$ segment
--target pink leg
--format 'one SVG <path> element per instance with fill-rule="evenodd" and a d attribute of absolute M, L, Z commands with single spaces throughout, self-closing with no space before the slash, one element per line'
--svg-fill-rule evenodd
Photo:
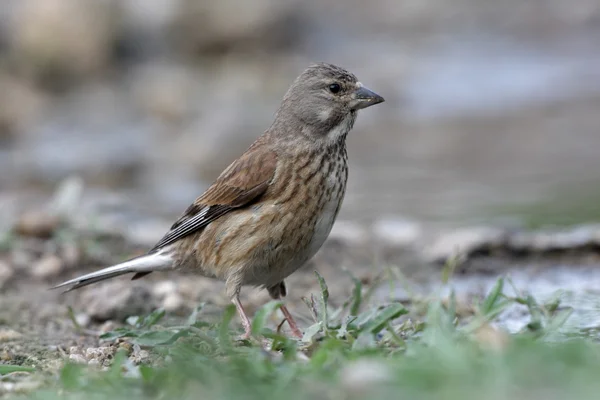
<path fill-rule="evenodd" d="M 294 336 L 298 338 L 302 338 L 304 336 L 303 335 L 289 311 L 285 305 L 281 305 L 281 310 L 289 325 L 291 329 Z"/>
<path fill-rule="evenodd" d="M 232 300 L 233 303 L 236 307 L 238 313 L 242 321 L 242 324 L 244 328 L 245 332 L 242 336 L 241 338 L 243 339 L 247 339 L 251 337 L 251 323 L 239 299 L 239 296 L 236 295 Z"/>

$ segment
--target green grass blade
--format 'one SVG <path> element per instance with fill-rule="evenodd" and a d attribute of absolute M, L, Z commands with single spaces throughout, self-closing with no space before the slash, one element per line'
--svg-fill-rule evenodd
<path fill-rule="evenodd" d="M 368 332 L 372 334 L 378 333 L 385 328 L 388 323 L 402 315 L 409 313 L 404 306 L 400 304 L 392 304 L 380 311 L 370 320 L 361 327 L 360 332 Z"/>
<path fill-rule="evenodd" d="M 328 331 L 328 319 L 327 308 L 328 304 L 329 294 L 328 288 L 324 279 L 316 270 L 315 274 L 318 280 L 320 286 L 321 292 L 320 316 L 321 321 L 323 330 L 326 335 Z"/>

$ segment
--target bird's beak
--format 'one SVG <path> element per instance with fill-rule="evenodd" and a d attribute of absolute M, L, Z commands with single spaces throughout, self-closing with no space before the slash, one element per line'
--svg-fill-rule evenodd
<path fill-rule="evenodd" d="M 368 89 L 359 83 L 352 97 L 353 97 L 351 108 L 355 110 L 363 109 L 371 106 L 377 104 L 384 102 L 384 98 L 383 97 Z"/>

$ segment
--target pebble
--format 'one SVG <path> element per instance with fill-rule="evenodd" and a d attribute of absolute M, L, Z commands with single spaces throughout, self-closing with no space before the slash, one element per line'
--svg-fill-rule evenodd
<path fill-rule="evenodd" d="M 139 364 L 146 363 L 150 361 L 150 355 L 149 351 L 145 350 L 140 350 L 136 352 L 135 352 L 130 356 L 130 360 L 135 364 Z"/>
<path fill-rule="evenodd" d="M 63 260 L 57 256 L 53 254 L 49 254 L 44 256 L 33 265 L 31 271 L 31 275 L 36 278 L 40 279 L 44 279 L 56 276 L 61 273 L 64 265 Z"/>
<path fill-rule="evenodd" d="M 69 357 L 69 361 L 70 361 L 77 364 L 87 364 L 87 360 L 86 359 L 83 355 L 79 354 L 70 354 Z"/>
<path fill-rule="evenodd" d="M 6 342 L 18 339 L 22 337 L 22 334 L 14 330 L 10 329 L 0 329 L 0 343 Z"/>
<path fill-rule="evenodd" d="M 101 365 L 100 361 L 99 361 L 96 359 L 91 359 L 93 360 L 89 360 L 88 363 L 89 366 L 94 366 L 96 367 Z"/>
<path fill-rule="evenodd" d="M 73 346 L 69 348 L 69 354 L 82 354 L 82 349 L 76 346 Z"/>
<path fill-rule="evenodd" d="M 16 386 L 16 383 L 12 382 L 0 382 L 0 393 L 9 393 L 13 392 Z"/>
<path fill-rule="evenodd" d="M 88 348 L 86 349 L 85 354 L 86 359 L 90 360 L 91 359 L 97 359 L 101 361 L 107 358 L 112 358 L 115 352 L 114 348 L 107 346 L 106 347 Z"/>
<path fill-rule="evenodd" d="M 350 391 L 356 391 L 361 392 L 371 387 L 391 380 L 391 372 L 387 366 L 380 362 L 371 360 L 360 360 L 351 363 L 341 371 L 341 382 L 343 387 Z"/>
<path fill-rule="evenodd" d="M 162 306 L 166 312 L 175 312 L 184 308 L 185 304 L 183 298 L 179 294 L 175 293 L 171 293 L 164 298 Z"/>
<path fill-rule="evenodd" d="M 91 287 L 81 295 L 81 303 L 85 313 L 90 316 L 93 320 L 100 321 L 115 320 L 120 322 L 133 315 L 144 315 L 150 312 L 159 306 L 157 299 L 154 298 L 147 285 L 141 283 L 137 284 L 126 281 L 121 281 L 115 280 Z"/>
<path fill-rule="evenodd" d="M 483 347 L 490 350 L 499 351 L 505 349 L 508 345 L 510 341 L 510 336 L 504 331 L 496 328 L 489 324 L 485 324 L 475 331 L 474 336 L 475 340 Z"/>
<path fill-rule="evenodd" d="M 112 331 L 116 328 L 116 326 L 114 322 L 110 320 L 107 320 L 100 326 L 99 331 L 102 333 L 104 333 Z"/>
<path fill-rule="evenodd" d="M 84 313 L 80 313 L 75 316 L 75 320 L 77 324 L 81 327 L 86 327 L 90 324 L 91 320 L 90 316 Z"/>
<path fill-rule="evenodd" d="M 15 232 L 21 235 L 26 236 L 44 237 L 45 238 L 52 236 L 55 231 L 59 226 L 60 220 L 58 217 L 43 211 L 28 211 L 21 215 L 14 227 Z"/>
<path fill-rule="evenodd" d="M 177 286 L 174 281 L 166 280 L 162 281 L 155 284 L 152 290 L 153 295 L 159 297 L 163 297 L 177 292 Z"/>

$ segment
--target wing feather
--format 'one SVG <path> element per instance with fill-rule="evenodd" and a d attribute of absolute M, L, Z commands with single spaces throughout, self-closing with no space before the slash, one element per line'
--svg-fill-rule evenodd
<path fill-rule="evenodd" d="M 207 190 L 191 204 L 181 217 L 174 223 L 169 231 L 154 247 L 151 251 L 156 251 L 186 236 L 203 229 L 210 223 L 231 211 L 245 206 L 257 200 L 268 188 L 274 176 L 277 164 L 276 154 L 257 141 L 239 158 L 231 164 Z"/>

